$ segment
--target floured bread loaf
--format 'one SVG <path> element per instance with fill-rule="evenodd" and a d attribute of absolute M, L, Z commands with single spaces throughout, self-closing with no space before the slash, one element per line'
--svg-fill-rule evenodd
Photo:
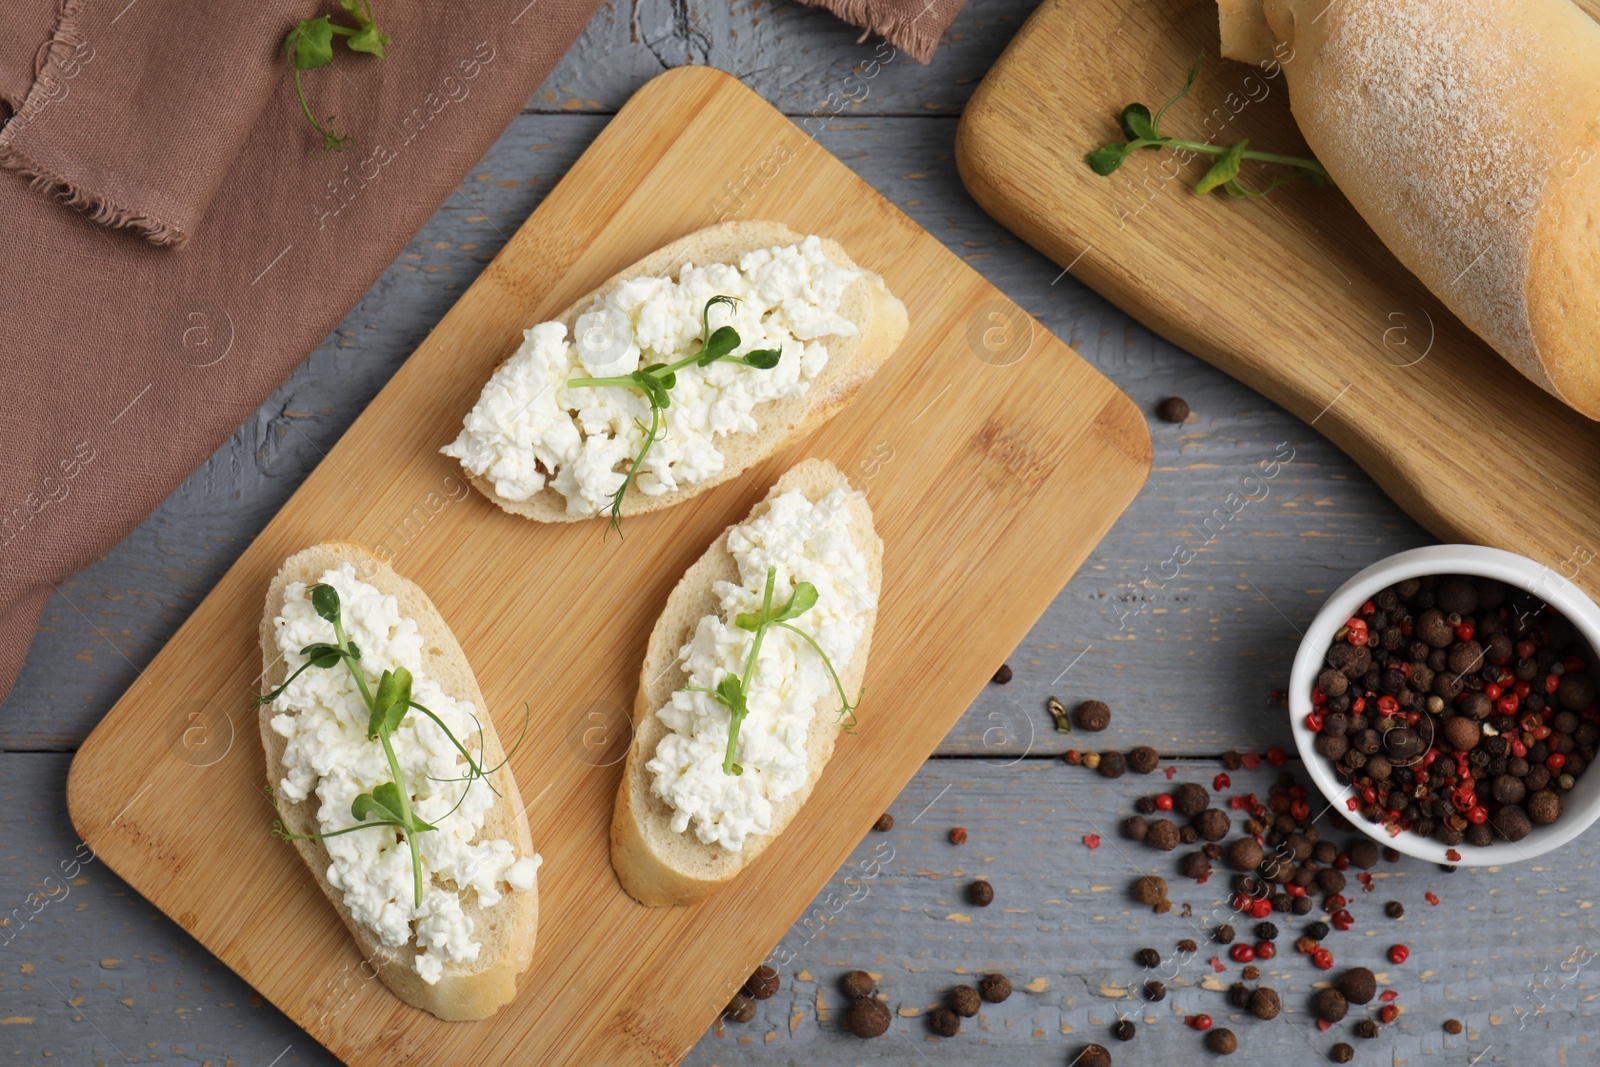
<path fill-rule="evenodd" d="M 1600 418 L 1600 26 L 1568 0 L 1219 0 L 1224 56 L 1258 64 L 1277 56 L 1287 76 L 1294 115 L 1319 160 L 1382 240 L 1460 318 L 1530 379 L 1591 418 Z"/>

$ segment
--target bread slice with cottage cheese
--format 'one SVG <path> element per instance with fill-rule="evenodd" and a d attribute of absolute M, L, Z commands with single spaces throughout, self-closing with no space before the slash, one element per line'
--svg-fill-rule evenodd
<path fill-rule="evenodd" d="M 670 595 L 649 639 L 633 715 L 634 732 L 614 809 L 611 837 L 611 861 L 624 889 L 643 905 L 656 906 L 695 903 L 729 882 L 754 861 L 798 815 L 830 760 L 844 723 L 828 703 L 819 703 L 806 736 L 806 778 L 802 788 L 773 805 L 770 832 L 750 835 L 737 852 L 702 841 L 692 828 L 678 833 L 672 828 L 673 809 L 652 788 L 652 775 L 647 767 L 669 730 L 657 714 L 688 681 L 679 653 L 694 635 L 703 616 L 720 614 L 721 600 L 714 586 L 720 581 L 739 583 L 741 575 L 729 545 L 729 526 L 685 574 Z M 882 592 L 882 547 L 865 494 L 851 490 L 847 479 L 832 463 L 816 459 L 803 461 L 785 473 L 743 522 L 748 523 L 766 514 L 778 497 L 795 490 L 816 504 L 838 488 L 847 492 L 849 538 L 864 555 L 873 604 Z M 865 612 L 865 628 L 848 663 L 835 663 L 844 690 L 854 698 L 862 689 L 877 610 Z"/>
<path fill-rule="evenodd" d="M 712 441 L 723 458 L 722 469 L 672 487 L 651 480 L 650 472 L 629 486 L 619 513 L 625 517 L 669 507 L 724 482 L 770 456 L 788 442 L 817 428 L 848 404 L 895 351 L 909 327 L 905 305 L 891 293 L 880 276 L 857 265 L 837 241 L 821 237 L 821 249 L 831 263 L 860 274 L 842 295 L 837 314 L 855 327 L 855 333 L 826 336 L 827 364 L 811 379 L 804 394 L 778 397 L 758 403 L 751 412 L 758 426 L 753 432 L 717 432 Z M 662 277 L 677 280 L 687 265 L 736 264 L 747 253 L 791 247 L 807 239 L 781 223 L 769 221 L 730 221 L 703 229 L 676 240 L 621 271 L 556 317 L 574 346 L 578 341 L 581 317 L 625 280 Z M 527 344 L 497 367 L 459 437 L 444 452 L 461 460 L 475 488 L 510 513 L 545 522 L 580 521 L 606 515 L 608 509 L 575 502 L 549 484 L 517 500 L 502 494 L 516 479 L 500 479 L 481 451 L 472 459 L 465 455 L 470 428 L 498 383 L 498 373 L 526 350 Z M 520 438 L 527 434 L 528 407 L 518 402 L 507 409 L 513 427 L 497 426 L 497 441 L 507 433 L 520 439 L 510 449 L 527 449 L 522 467 L 532 469 L 533 447 Z M 620 478 L 630 464 L 620 459 L 606 468 Z M 669 407 L 665 416 L 669 434 L 676 413 Z M 537 469 L 547 476 L 554 476 L 541 459 Z M 674 390 L 674 406 L 682 404 L 681 390 Z M 679 376 L 705 372 L 690 367 Z M 648 422 L 648 408 L 641 404 L 643 422 Z"/>
<path fill-rule="evenodd" d="M 486 779 L 498 793 L 475 840 L 509 841 L 518 857 L 535 856 L 529 825 L 519 791 L 470 665 L 445 620 L 424 591 L 359 545 L 327 542 L 289 556 L 269 586 L 259 633 L 264 665 L 262 691 L 272 691 L 286 680 L 288 664 L 279 650 L 275 633 L 288 585 L 300 581 L 312 587 L 330 570 L 350 563 L 359 579 L 397 599 L 400 618 L 415 620 L 421 637 L 422 675 L 437 681 L 446 693 L 475 705 L 482 726 L 480 750 L 476 750 L 477 733 L 461 739 L 486 768 L 498 767 Z M 489 1017 L 515 996 L 518 977 L 531 966 L 538 916 L 537 886 L 503 894 L 494 906 L 483 907 L 473 892 L 462 893 L 463 910 L 473 922 L 473 938 L 482 946 L 476 961 L 445 964 L 442 977 L 433 984 L 424 981 L 413 961 L 418 948 L 414 939 L 397 950 L 386 947 L 370 928 L 355 919 L 338 889 L 329 882 L 330 855 L 322 840 L 297 840 L 293 842 L 314 881 L 328 898 L 382 982 L 402 1000 L 445 1020 L 475 1020 Z M 283 700 L 261 706 L 258 725 L 265 750 L 267 781 L 277 791 L 287 772 L 283 757 L 289 741 L 272 728 L 272 718 L 284 712 Z M 296 834 L 317 832 L 319 799 L 315 791 L 297 804 L 280 795 L 277 802 L 286 830 Z"/>

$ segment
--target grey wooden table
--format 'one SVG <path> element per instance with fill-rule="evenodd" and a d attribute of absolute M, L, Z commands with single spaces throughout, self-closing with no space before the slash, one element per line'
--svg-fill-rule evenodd
<path fill-rule="evenodd" d="M 1172 873 L 1171 858 L 1117 841 L 1114 828 L 1137 796 L 1166 786 L 1161 777 L 1106 780 L 1056 759 L 1071 739 L 1051 732 L 1045 698 L 1108 700 L 1116 718 L 1098 746 L 1155 745 L 1184 780 L 1211 782 L 1220 752 L 1288 743 L 1284 711 L 1274 705 L 1303 625 L 1336 584 L 1372 559 L 1431 540 L 1314 430 L 1125 317 L 984 216 L 960 186 L 951 154 L 957 118 L 967 97 L 1030 10 L 1035 0 L 977 0 L 961 15 L 931 67 L 896 58 L 819 135 L 823 144 L 1150 409 L 1173 393 L 1188 398 L 1196 416 L 1182 427 L 1153 422 L 1155 469 L 1139 497 L 1011 658 L 1016 680 L 984 692 L 893 806 L 897 828 L 868 838 L 819 899 L 820 914 L 789 933 L 783 987 L 750 1024 L 712 1027 L 686 1060 L 689 1064 L 968 1063 L 1067 1064 L 1090 1039 L 1113 1046 L 1117 1063 L 1165 1063 L 1205 1053 L 1183 1016 L 1204 1011 L 1239 1033 L 1242 1063 L 1311 1063 L 1339 1039 L 1353 1041 L 1359 1063 L 1594 1063 L 1591 963 L 1600 940 L 1591 919 L 1597 856 L 1595 835 L 1549 859 L 1500 870 L 1450 873 L 1410 860 L 1382 867 L 1371 896 L 1357 896 L 1355 929 L 1330 941 L 1342 964 L 1367 963 L 1391 980 L 1405 1014 L 1376 1041 L 1317 1031 L 1306 1004 L 1319 973 L 1290 949 L 1263 968 L 1287 1007 L 1272 1023 L 1238 1018 L 1217 989 L 1240 969 L 1217 975 L 1201 955 L 1170 976 L 1171 996 L 1145 1007 L 1124 992 L 1147 977 L 1132 955 L 1147 944 L 1170 958 L 1178 938 L 1201 940 L 1226 911 L 1225 879 L 1172 885 L 1191 913 L 1156 916 L 1127 899 L 1136 873 Z M 708 63 L 732 71 L 795 119 L 833 114 L 846 77 L 878 47 L 825 14 L 793 5 L 689 0 L 636 0 L 604 9 L 542 91 L 349 316 L 255 415 L 134 533 L 52 599 L 26 667 L 0 716 L 0 916 L 18 914 L 79 844 L 65 812 L 64 782 L 73 751 L 123 690 L 628 96 L 649 77 L 675 64 Z M 105 868 L 88 863 L 64 900 L 0 927 L 0 1064 L 323 1065 L 334 1059 Z M 931 1036 L 925 1016 L 950 987 L 987 970 L 1007 973 L 1018 991 L 945 1041 Z M 865 1043 L 843 1031 L 838 977 L 852 967 L 872 970 L 897 1017 L 891 1035 Z M 1200 526 L 1265 458 L 1294 455 L 1262 497 L 1213 533 Z M 997 901 L 985 911 L 966 905 L 962 888 L 977 875 L 994 883 Z M 1111 1041 L 1108 1027 L 1122 1015 L 1139 1022 L 1132 1044 Z M 1265 791 L 1271 771 L 1235 773 L 1235 785 Z M 1397 939 L 1413 950 L 1404 968 L 1381 960 Z M 1388 898 L 1410 909 L 1398 925 L 1381 914 Z M 961 848 L 946 840 L 955 825 L 971 835 Z M 1446 1035 L 1443 1019 L 1462 1019 L 1466 1033 Z M 865 878 L 868 861 L 886 856 L 881 875 Z M 1171 577 L 1179 545 L 1194 556 Z M 857 898 L 835 911 L 828 894 Z"/>

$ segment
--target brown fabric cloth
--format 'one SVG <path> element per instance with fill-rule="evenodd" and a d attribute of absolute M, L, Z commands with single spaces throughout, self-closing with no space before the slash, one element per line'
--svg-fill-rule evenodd
<path fill-rule="evenodd" d="M 76 210 L 17 170 L 0 170 L 0 485 L 0 700 L 9 692 L 52 585 L 96 559 L 137 524 L 234 430 L 342 318 L 501 133 L 589 20 L 599 0 L 422 0 L 376 4 L 379 24 L 394 39 L 385 59 L 339 52 L 333 65 L 305 74 L 314 109 L 356 138 L 344 154 L 318 155 L 279 48 L 285 32 L 316 0 L 259 7 L 176 0 L 9 0 L 0 25 L 0 95 L 18 114 L 0 135 L 81 199 Z M 148 217 L 186 240 L 182 249 L 157 246 L 151 227 L 110 229 L 90 221 L 96 196 L 135 220 Z"/>
<path fill-rule="evenodd" d="M 920 63 L 928 64 L 943 35 L 965 4 L 965 0 L 801 0 L 806 4 L 827 9 L 846 21 L 864 28 L 863 40 L 870 33 L 882 36 L 897 48 L 907 53 Z"/>

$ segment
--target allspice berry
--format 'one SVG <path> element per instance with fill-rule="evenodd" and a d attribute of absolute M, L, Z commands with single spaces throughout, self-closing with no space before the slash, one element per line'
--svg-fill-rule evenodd
<path fill-rule="evenodd" d="M 1312 1004 L 1314 1013 L 1318 1019 L 1331 1023 L 1336 1023 L 1344 1019 L 1348 1012 L 1348 1004 L 1344 994 L 1335 988 L 1324 988 L 1315 994 Z"/>
<path fill-rule="evenodd" d="M 1252 872 L 1261 864 L 1264 854 L 1261 844 L 1252 837 L 1246 837 L 1233 842 L 1228 846 L 1226 854 L 1227 861 L 1233 869 L 1247 873 Z"/>
<path fill-rule="evenodd" d="M 1370 1002 L 1376 994 L 1376 981 L 1374 973 L 1366 967 L 1352 967 L 1338 979 L 1337 988 L 1348 1003 L 1364 1005 Z"/>
<path fill-rule="evenodd" d="M 1167 986 L 1161 981 L 1152 979 L 1145 982 L 1145 998 L 1151 1002 L 1160 1002 L 1167 996 Z"/>
<path fill-rule="evenodd" d="M 1335 1043 L 1330 1050 L 1329 1057 L 1332 1062 L 1340 1064 L 1349 1063 L 1354 1057 L 1354 1048 L 1346 1042 Z"/>
<path fill-rule="evenodd" d="M 1165 819 L 1159 819 L 1149 824 L 1146 843 L 1160 851 L 1170 851 L 1177 847 L 1181 838 L 1179 828 L 1172 821 Z"/>
<path fill-rule="evenodd" d="M 1179 424 L 1187 420 L 1191 412 L 1188 404 L 1182 397 L 1169 397 L 1160 402 L 1157 408 L 1157 414 L 1165 422 Z"/>
<path fill-rule="evenodd" d="M 1236 932 L 1233 926 L 1228 924 L 1224 924 L 1217 927 L 1213 932 L 1213 936 L 1218 943 L 1226 945 L 1232 943 L 1236 938 Z"/>
<path fill-rule="evenodd" d="M 1117 1040 L 1125 1042 L 1133 1040 L 1136 1035 L 1136 1026 L 1130 1019 L 1122 1019 L 1112 1026 L 1112 1034 Z"/>
<path fill-rule="evenodd" d="M 1355 1033 L 1364 1039 L 1371 1039 L 1376 1038 L 1379 1034 L 1379 1028 L 1376 1022 L 1369 1018 L 1360 1020 L 1355 1027 Z"/>
<path fill-rule="evenodd" d="M 736 993 L 725 1009 L 724 1016 L 731 1021 L 745 1023 L 752 1021 L 756 1014 L 757 1008 L 754 1000 L 742 993 Z"/>
<path fill-rule="evenodd" d="M 1112 1061 L 1109 1051 L 1104 1047 L 1097 1044 L 1090 1044 L 1083 1049 L 1076 1058 L 1070 1061 L 1077 1067 L 1111 1067 Z"/>
<path fill-rule="evenodd" d="M 846 1029 L 860 1038 L 875 1038 L 887 1032 L 891 1023 L 891 1013 L 886 1005 L 870 997 L 866 997 L 855 1001 L 847 1013 L 845 1023 Z"/>
<path fill-rule="evenodd" d="M 1211 873 L 1212 867 L 1208 858 L 1201 852 L 1186 854 L 1180 862 L 1180 872 L 1186 877 L 1198 880 L 1205 878 Z"/>
<path fill-rule="evenodd" d="M 950 1007 L 958 1016 L 969 1018 L 977 1015 L 980 1009 L 981 998 L 977 989 L 969 985 L 961 985 L 952 990 Z"/>
<path fill-rule="evenodd" d="M 854 999 L 869 997 L 873 994 L 875 987 L 875 981 L 869 973 L 861 970 L 853 970 L 845 974 L 841 981 L 841 988 L 846 995 Z"/>
<path fill-rule="evenodd" d="M 1133 815 L 1125 819 L 1122 824 L 1123 835 L 1128 839 L 1135 842 L 1143 842 L 1148 835 L 1149 823 L 1143 816 Z"/>
<path fill-rule="evenodd" d="M 1526 810 L 1516 804 L 1506 804 L 1495 814 L 1493 821 L 1496 829 L 1507 841 L 1516 842 L 1525 838 L 1532 831 L 1532 822 Z"/>
<path fill-rule="evenodd" d="M 1562 814 L 1562 804 L 1559 794 L 1549 789 L 1542 789 L 1528 798 L 1526 807 L 1529 818 L 1536 825 L 1548 825 L 1555 822 Z"/>
<path fill-rule="evenodd" d="M 1208 841 L 1220 841 L 1226 837 L 1231 828 L 1231 818 L 1221 809 L 1208 807 L 1197 814 L 1194 819 L 1193 824 L 1200 837 Z"/>
<path fill-rule="evenodd" d="M 1469 751 L 1475 748 L 1481 739 L 1481 728 L 1479 723 L 1461 715 L 1457 715 L 1445 721 L 1443 728 L 1444 738 L 1455 751 Z"/>
<path fill-rule="evenodd" d="M 1264 1020 L 1270 1020 L 1278 1016 L 1281 1011 L 1281 999 L 1276 991 L 1267 987 L 1258 987 L 1251 995 L 1248 1006 L 1250 1011 L 1258 1018 Z"/>
<path fill-rule="evenodd" d="M 943 1037 L 953 1037 L 960 1033 L 960 1017 L 950 1009 L 941 1007 L 933 1010 L 929 1016 L 929 1027 L 937 1035 Z"/>
<path fill-rule="evenodd" d="M 1193 818 L 1209 806 L 1209 795 L 1204 787 L 1196 783 L 1181 783 L 1173 793 L 1174 810 L 1179 814 Z"/>
<path fill-rule="evenodd" d="M 1127 753 L 1127 766 L 1136 773 L 1143 774 L 1149 774 L 1156 770 L 1159 764 L 1159 754 L 1155 749 L 1149 746 L 1138 746 Z"/>
<path fill-rule="evenodd" d="M 1003 975 L 997 973 L 984 975 L 979 984 L 979 991 L 983 1000 L 992 1003 L 1000 1003 L 1006 1000 L 1011 994 L 1012 988 L 1008 979 Z"/>
<path fill-rule="evenodd" d="M 1100 754 L 1099 773 L 1104 777 L 1111 779 L 1121 778 L 1127 769 L 1127 761 L 1122 752 L 1115 750 L 1108 750 Z"/>
<path fill-rule="evenodd" d="M 883 832 L 887 832 L 893 829 L 894 824 L 894 820 L 891 814 L 883 813 L 874 824 L 874 828 L 878 831 Z"/>
<path fill-rule="evenodd" d="M 780 986 L 779 976 L 775 969 L 763 964 L 749 977 L 741 992 L 755 1000 L 765 1000 L 776 994 Z"/>
<path fill-rule="evenodd" d="M 1007 664 L 1002 664 L 993 675 L 991 681 L 995 684 L 1003 685 L 1008 684 L 1013 680 L 1014 674 L 1013 669 Z"/>
<path fill-rule="evenodd" d="M 1217 1028 L 1208 1032 L 1206 1040 L 1208 1047 L 1214 1052 L 1220 1055 L 1231 1055 L 1236 1051 L 1238 1046 L 1235 1034 L 1227 1028 Z"/>
<path fill-rule="evenodd" d="M 1135 882 L 1133 888 L 1133 895 L 1137 902 L 1143 905 L 1154 907 L 1167 900 L 1168 892 L 1165 880 L 1159 876 L 1147 875 L 1139 877 Z"/>
<path fill-rule="evenodd" d="M 969 901 L 976 906 L 987 907 L 993 902 L 994 892 L 991 884 L 985 880 L 979 879 L 970 884 L 967 891 Z"/>
<path fill-rule="evenodd" d="M 1376 842 L 1366 839 L 1362 839 L 1349 844 L 1346 851 L 1352 865 L 1363 870 L 1368 870 L 1378 863 L 1380 856 L 1380 849 Z"/>
<path fill-rule="evenodd" d="M 1446 1032 L 1453 1035 L 1461 1034 L 1464 1028 L 1462 1023 L 1456 1019 L 1449 1019 L 1444 1022 L 1443 1027 Z"/>
<path fill-rule="evenodd" d="M 1076 716 L 1080 728 L 1090 732 L 1097 732 L 1105 730 L 1109 725 L 1111 714 L 1109 706 L 1100 700 L 1088 700 L 1079 704 L 1076 710 Z"/>

